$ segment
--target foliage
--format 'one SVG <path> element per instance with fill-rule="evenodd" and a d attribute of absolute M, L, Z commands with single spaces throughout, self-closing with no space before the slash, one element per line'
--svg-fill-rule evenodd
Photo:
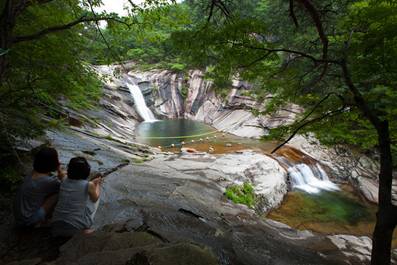
<path fill-rule="evenodd" d="M 324 24 L 324 31 L 328 38 L 328 60 L 337 62 L 328 64 L 326 74 L 321 76 L 323 65 L 313 61 L 311 57 L 321 59 L 324 47 L 312 19 L 300 8 L 293 9 L 299 26 L 295 27 L 290 16 L 288 1 L 252 1 L 250 7 L 243 10 L 233 1 L 225 1 L 230 14 L 227 18 L 218 19 L 219 13 L 208 22 L 206 18 L 197 21 L 195 26 L 172 34 L 174 43 L 191 64 L 198 66 L 211 65 L 212 76 L 219 83 L 225 82 L 236 75 L 255 84 L 255 89 L 251 92 L 260 100 L 271 94 L 272 98 L 263 114 L 271 113 L 291 102 L 303 106 L 305 111 L 293 125 L 276 129 L 270 135 L 281 140 L 288 136 L 304 123 L 311 120 L 317 120 L 305 126 L 303 131 L 313 131 L 323 143 L 330 144 L 342 143 L 357 146 L 364 150 L 372 150 L 377 147 L 377 132 L 355 105 L 354 98 L 345 83 L 338 63 L 345 57 L 354 83 L 377 116 L 389 120 L 393 153 L 396 158 L 397 126 L 396 82 L 397 68 L 397 10 L 393 2 L 369 0 L 361 1 L 315 1 L 316 8 L 321 11 L 320 17 Z M 198 12 L 205 13 L 205 5 L 191 4 Z M 321 118 L 326 113 L 335 113 Z M 321 104 L 316 104 L 326 98 Z"/>
<path fill-rule="evenodd" d="M 255 195 L 253 187 L 250 183 L 246 182 L 241 185 L 237 185 L 237 184 L 227 187 L 225 194 L 227 198 L 231 200 L 235 203 L 244 204 L 251 208 L 255 207 Z"/>
<path fill-rule="evenodd" d="M 2 194 L 10 192 L 14 192 L 18 184 L 20 184 L 22 180 L 20 172 L 13 166 L 6 166 L 0 170 L 0 191 Z"/>
<path fill-rule="evenodd" d="M 134 60 L 139 68 L 145 70 L 153 68 L 161 68 L 182 71 L 186 69 L 186 65 L 171 41 L 170 37 L 172 32 L 177 30 L 181 30 L 186 27 L 191 23 L 189 12 L 185 4 L 180 4 L 176 5 L 168 5 L 144 11 L 128 18 L 126 21 L 132 25 L 128 28 L 121 24 L 110 24 L 107 28 L 102 30 L 103 35 L 110 45 L 111 50 L 100 41 L 101 36 L 97 34 L 95 30 L 88 32 L 87 37 L 92 40 L 90 63 L 98 64 L 119 61 Z"/>
<path fill-rule="evenodd" d="M 83 26 L 77 26 L 72 29 L 52 34 L 36 40 L 17 43 L 9 50 L 8 55 L 10 67 L 0 86 L 0 147 L 2 155 L 2 161 L 8 161 L 12 152 L 9 152 L 16 140 L 34 137 L 41 133 L 44 128 L 49 125 L 42 119 L 42 115 L 58 117 L 59 113 L 56 109 L 58 99 L 62 97 L 74 107 L 89 107 L 100 95 L 100 83 L 92 70 L 85 62 L 80 51 L 84 50 L 87 44 L 85 40 L 80 36 Z M 74 19 L 75 13 L 81 13 L 86 12 L 78 5 L 78 1 L 61 2 L 55 1 L 47 4 L 44 8 L 33 5 L 20 15 L 14 31 L 14 35 L 29 35 L 47 25 L 56 25 L 66 23 Z"/>

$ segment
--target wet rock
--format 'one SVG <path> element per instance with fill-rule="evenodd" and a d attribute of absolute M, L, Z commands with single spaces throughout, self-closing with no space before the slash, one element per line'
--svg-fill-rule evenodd
<path fill-rule="evenodd" d="M 370 238 L 365 236 L 359 237 L 354 236 L 350 235 L 336 235 L 332 236 L 327 236 L 342 252 L 346 257 L 349 257 L 358 264 L 369 264 L 371 257 L 372 242 Z"/>
<path fill-rule="evenodd" d="M 7 264 L 10 265 L 38 265 L 42 263 L 42 259 L 40 258 L 35 258 L 34 259 L 30 259 L 19 261 L 15 261 Z"/>
<path fill-rule="evenodd" d="M 76 117 L 72 116 L 68 116 L 68 119 L 69 125 L 77 127 L 81 127 L 83 126 L 83 122 Z"/>
<path fill-rule="evenodd" d="M 227 99 L 223 99 L 216 95 L 212 82 L 204 78 L 204 72 L 197 70 L 192 70 L 185 76 L 168 71 L 153 70 L 146 72 L 130 72 L 129 75 L 134 77 L 136 81 L 152 88 L 150 94 L 148 91 L 145 100 L 154 101 L 154 109 L 158 116 L 169 118 L 187 118 L 204 122 L 213 126 L 217 129 L 243 137 L 258 138 L 268 133 L 268 129 L 291 123 L 295 120 L 296 116 L 304 110 L 296 105 L 290 104 L 271 115 L 255 117 L 251 112 L 251 108 L 264 109 L 264 104 L 260 104 L 254 99 L 248 96 L 242 95 L 247 89 L 251 89 L 253 86 L 242 80 L 233 80 L 233 84 Z"/>
<path fill-rule="evenodd" d="M 181 148 L 181 152 L 184 153 L 197 153 L 199 152 L 195 149 L 193 148 L 189 148 L 185 147 L 183 148 Z"/>

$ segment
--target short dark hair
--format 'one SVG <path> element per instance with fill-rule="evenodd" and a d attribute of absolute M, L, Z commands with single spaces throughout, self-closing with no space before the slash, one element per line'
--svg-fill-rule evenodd
<path fill-rule="evenodd" d="M 88 179 L 90 172 L 91 169 L 89 164 L 85 158 L 83 157 L 75 157 L 70 160 L 70 161 L 68 165 L 67 174 L 69 179 L 73 179 L 77 180 L 82 179 Z"/>
<path fill-rule="evenodd" d="M 57 153 L 56 149 L 49 147 L 42 147 L 36 154 L 34 158 L 33 169 L 37 172 L 42 173 L 46 173 L 56 171 L 59 165 L 58 153 Z"/>

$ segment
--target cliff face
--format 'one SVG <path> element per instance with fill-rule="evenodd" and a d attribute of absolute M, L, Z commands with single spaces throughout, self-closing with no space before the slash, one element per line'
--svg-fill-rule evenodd
<path fill-rule="evenodd" d="M 251 84 L 240 80 L 234 80 L 226 98 L 222 98 L 217 95 L 211 81 L 205 79 L 203 73 L 198 70 L 191 71 L 186 75 L 165 71 L 153 70 L 145 72 L 129 72 L 129 74 L 139 86 L 145 98 L 146 102 L 158 117 L 163 119 L 184 118 L 201 121 L 212 126 L 217 129 L 243 137 L 258 138 L 267 133 L 269 129 L 293 122 L 302 109 L 295 105 L 289 104 L 271 115 L 255 117 L 251 112 L 251 108 L 263 109 L 266 102 L 260 104 L 251 98 L 244 95 L 244 91 L 251 89 Z M 332 176 L 340 180 L 349 181 L 367 200 L 377 203 L 378 197 L 378 184 L 377 175 L 379 171 L 379 164 L 363 154 L 356 154 L 346 147 L 324 147 L 313 137 L 295 136 L 289 144 L 313 157 L 330 170 Z M 141 120 L 134 107 L 134 103 L 128 90 L 124 88 L 125 84 L 123 78 L 117 78 L 113 76 L 114 66 L 101 66 L 100 72 L 110 76 L 104 88 L 104 97 L 101 101 L 102 107 L 113 115 L 111 119 L 104 115 L 98 117 L 106 126 L 99 130 L 95 128 L 96 132 L 110 133 L 110 128 L 118 134 L 115 135 L 133 136 L 135 125 Z M 393 187 L 393 197 L 397 203 L 397 183 Z"/>
<path fill-rule="evenodd" d="M 227 132 L 244 137 L 258 138 L 266 134 L 268 129 L 292 122 L 296 116 L 302 109 L 295 105 L 289 104 L 282 110 L 268 116 L 254 116 L 251 111 L 252 108 L 263 109 L 263 104 L 257 102 L 251 98 L 243 95 L 243 92 L 251 88 L 249 83 L 239 80 L 233 80 L 229 95 L 224 99 L 216 94 L 212 81 L 205 79 L 202 71 L 196 70 L 192 70 L 186 75 L 174 73 L 167 71 L 154 71 L 145 72 L 129 72 L 129 75 L 133 77 L 139 85 L 144 94 L 149 105 L 153 102 L 152 108 L 158 116 L 171 119 L 174 118 L 186 118 L 203 122 L 212 126 L 219 130 Z"/>

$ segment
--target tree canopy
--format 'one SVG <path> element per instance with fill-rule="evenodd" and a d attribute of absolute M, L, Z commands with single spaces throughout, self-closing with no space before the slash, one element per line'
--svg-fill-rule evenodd
<path fill-rule="evenodd" d="M 294 124 L 272 130 L 268 137 L 287 140 L 297 133 L 312 132 L 326 145 L 345 144 L 380 157 L 380 205 L 374 246 L 375 252 L 389 253 L 372 264 L 390 259 L 390 232 L 397 222 L 396 211 L 391 204 L 391 192 L 392 170 L 397 168 L 397 47 L 397 2 L 392 0 L 357 0 L 353 1 L 287 0 L 272 1 L 266 0 L 239 1 L 235 0 L 188 0 L 178 4 L 163 0 L 145 1 L 144 8 L 137 6 L 131 0 L 128 17 L 120 17 L 116 14 L 96 13 L 94 8 L 101 5 L 101 1 L 5 0 L 0 4 L 0 80 L 0 164 L 7 164 L 16 157 L 13 147 L 18 140 L 34 137 L 50 124 L 43 122 L 43 115 L 62 118 L 56 107 L 60 99 L 73 108 L 88 108 L 101 95 L 100 82 L 90 65 L 134 60 L 144 70 L 152 67 L 183 71 L 195 68 L 204 69 L 219 91 L 227 90 L 232 77 L 236 75 L 255 84 L 250 96 L 260 101 L 271 93 L 272 97 L 265 111 L 255 110 L 256 115 L 271 112 L 291 102 L 304 107 L 305 111 Z M 388 238 L 381 243 L 381 234 Z M 107 21 L 105 26 L 99 24 L 103 20 Z"/>

